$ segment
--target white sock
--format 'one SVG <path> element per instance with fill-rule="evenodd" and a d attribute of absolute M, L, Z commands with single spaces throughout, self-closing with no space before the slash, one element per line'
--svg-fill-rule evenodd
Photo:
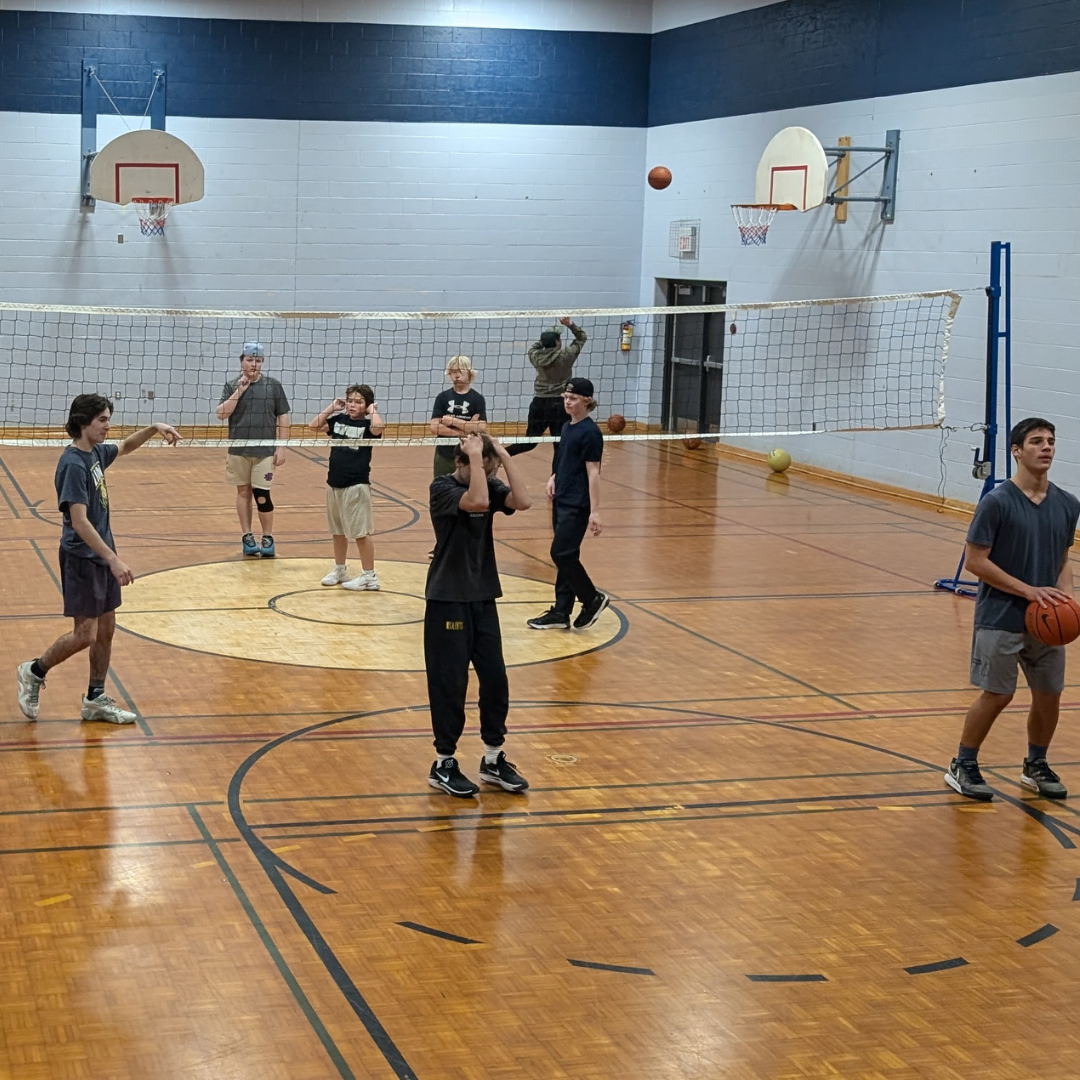
<path fill-rule="evenodd" d="M 339 571 L 347 570 L 347 563 L 340 564 L 335 564 L 335 569 Z"/>
<path fill-rule="evenodd" d="M 491 747 L 484 743 L 484 759 L 485 763 L 492 764 L 496 763 L 499 755 L 502 751 L 502 747 Z"/>
<path fill-rule="evenodd" d="M 449 755 L 437 754 L 437 762 L 440 767 L 444 765 L 448 761 L 452 759 L 455 755 Z"/>

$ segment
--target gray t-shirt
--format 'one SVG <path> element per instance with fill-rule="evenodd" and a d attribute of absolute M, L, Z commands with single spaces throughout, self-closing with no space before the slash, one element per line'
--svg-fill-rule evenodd
<path fill-rule="evenodd" d="M 115 461 L 120 449 L 114 442 L 95 445 L 90 452 L 81 450 L 73 445 L 65 448 L 58 462 L 54 478 L 59 510 L 63 516 L 61 548 L 70 555 L 90 559 L 102 565 L 107 565 L 82 539 L 75 531 L 71 523 L 70 508 L 71 504 L 81 504 L 87 507 L 87 519 L 110 548 L 115 552 L 115 544 L 110 525 L 108 492 L 104 472 Z"/>
<path fill-rule="evenodd" d="M 1015 483 L 1006 480 L 980 501 L 967 534 L 967 541 L 973 545 L 990 548 L 989 559 L 1001 569 L 1032 587 L 1055 586 L 1068 548 L 1073 545 L 1080 509 L 1080 500 L 1051 483 L 1043 501 L 1037 504 L 1031 501 Z M 1019 633 L 1025 630 L 1024 618 L 1028 601 L 980 581 L 973 625 Z"/>
<path fill-rule="evenodd" d="M 290 404 L 280 382 L 271 377 L 263 376 L 250 384 L 238 400 L 235 409 L 228 419 L 229 439 L 276 438 L 277 418 L 290 412 Z M 273 446 L 230 447 L 228 454 L 261 459 L 271 456 L 275 450 Z M 240 376 L 225 383 L 219 403 L 224 402 L 236 391 Z"/>

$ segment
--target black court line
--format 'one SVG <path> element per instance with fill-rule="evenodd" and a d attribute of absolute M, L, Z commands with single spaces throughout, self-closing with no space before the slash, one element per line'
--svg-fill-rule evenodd
<path fill-rule="evenodd" d="M 961 957 L 956 957 L 949 959 L 925 964 L 909 966 L 904 968 L 905 972 L 911 975 L 917 975 L 931 973 L 965 966 L 969 965 L 967 960 Z"/>
<path fill-rule="evenodd" d="M 1074 894 L 1072 898 L 1073 902 L 1080 902 L 1080 878 L 1077 878 L 1074 890 Z"/>
<path fill-rule="evenodd" d="M 395 924 L 430 936 L 466 945 L 483 944 L 483 942 L 436 929 L 408 921 L 402 921 Z"/>
<path fill-rule="evenodd" d="M 815 696 L 823 697 L 856 711 L 858 707 L 833 694 L 827 692 L 796 676 L 788 674 L 757 658 L 750 656 L 671 619 L 635 602 L 621 601 L 677 630 L 696 638 L 790 682 L 812 691 Z"/>
<path fill-rule="evenodd" d="M 1059 928 L 1051 924 L 1045 924 L 1044 926 L 1018 939 L 1016 943 L 1025 948 L 1030 947 L 1058 933 Z"/>
<path fill-rule="evenodd" d="M 284 743 L 315 730 L 347 720 L 397 711 L 388 709 L 374 712 L 354 714 L 302 728 L 266 743 L 246 758 L 231 778 L 228 791 L 229 812 L 235 825 L 299 929 L 314 950 L 320 961 L 394 1073 L 398 1080 L 418 1080 L 415 1073 L 394 1041 L 356 985 L 304 906 L 282 875 L 282 862 L 254 832 L 247 822 L 241 803 L 242 788 L 246 776 L 258 761 Z"/>
<path fill-rule="evenodd" d="M 828 982 L 827 976 L 819 974 L 747 974 L 747 979 L 753 982 L 762 983 L 807 983 Z"/>
<path fill-rule="evenodd" d="M 568 964 L 580 968 L 608 971 L 617 973 L 650 976 L 655 977 L 656 973 L 651 968 L 616 965 L 573 959 L 568 958 Z"/>
<path fill-rule="evenodd" d="M 5 486 L 0 483 L 0 495 L 2 495 L 4 500 L 15 519 L 21 519 L 21 516 L 17 508 L 14 503 L 8 495 Z"/>
<path fill-rule="evenodd" d="M 219 844 L 211 835 L 195 806 L 191 804 L 187 807 L 189 814 L 202 836 L 202 840 L 210 851 L 233 891 L 244 912 L 270 956 L 275 966 L 336 1068 L 342 1080 L 355 1080 L 355 1076 L 318 1015 L 258 914 L 235 874 L 220 849 Z"/>
<path fill-rule="evenodd" d="M 481 811 L 430 815 L 335 819 L 320 821 L 293 821 L 249 824 L 250 829 L 264 830 L 353 826 L 373 826 L 382 824 L 433 823 L 483 820 L 496 817 L 501 820 L 554 818 L 622 814 L 639 814 L 707 810 L 740 809 L 754 807 L 805 805 L 863 801 L 879 803 L 883 800 L 930 797 L 939 797 L 942 793 L 940 788 L 929 790 L 890 792 L 850 793 L 796 797 L 673 804 L 629 805 L 610 807 L 580 807 L 560 809 L 500 811 L 494 814 Z"/>

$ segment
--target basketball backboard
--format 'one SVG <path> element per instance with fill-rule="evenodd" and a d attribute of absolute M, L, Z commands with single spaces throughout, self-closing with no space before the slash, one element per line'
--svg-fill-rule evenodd
<path fill-rule="evenodd" d="M 204 194 L 204 171 L 202 163 L 192 149 L 180 139 L 164 131 L 151 129 L 128 132 L 111 141 L 97 153 L 91 165 L 90 178 L 90 195 L 98 200 L 126 205 L 134 200 L 180 204 L 201 200 Z"/>
<path fill-rule="evenodd" d="M 756 174 L 755 201 L 759 204 L 785 205 L 789 204 L 804 212 L 825 202 L 827 193 L 828 161 L 820 141 L 807 129 L 800 127 L 788 127 L 777 133 L 769 142 L 760 160 Z"/>

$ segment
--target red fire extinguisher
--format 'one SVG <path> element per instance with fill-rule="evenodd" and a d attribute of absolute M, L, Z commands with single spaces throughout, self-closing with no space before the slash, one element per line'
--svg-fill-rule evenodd
<path fill-rule="evenodd" d="M 632 320 L 627 320 L 622 324 L 620 346 L 621 351 L 630 351 L 634 328 L 634 324 Z"/>

